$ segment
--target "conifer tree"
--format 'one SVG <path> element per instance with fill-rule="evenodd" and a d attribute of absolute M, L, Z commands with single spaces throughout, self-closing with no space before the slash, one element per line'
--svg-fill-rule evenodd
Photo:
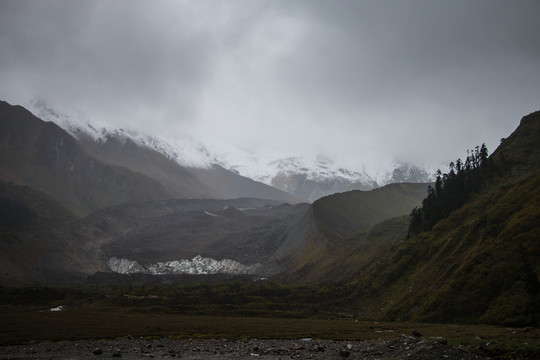
<path fill-rule="evenodd" d="M 488 149 L 483 143 L 482 146 L 477 146 L 472 150 L 467 150 L 467 157 L 464 164 L 460 158 L 449 164 L 449 172 L 444 174 L 439 170 L 437 170 L 434 187 L 429 186 L 427 196 L 423 201 L 421 207 L 417 207 L 411 212 L 408 236 L 422 232 L 431 230 L 438 221 L 447 217 L 451 212 L 464 205 L 467 200 L 474 192 L 478 191 L 488 174 L 493 170 L 488 155 Z"/>

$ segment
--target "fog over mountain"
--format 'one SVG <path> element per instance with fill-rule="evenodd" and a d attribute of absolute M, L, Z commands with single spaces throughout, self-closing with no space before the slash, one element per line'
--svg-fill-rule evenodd
<path fill-rule="evenodd" d="M 224 154 L 231 163 L 248 166 L 252 158 L 264 164 L 292 157 L 329 159 L 350 170 L 377 174 L 398 159 L 436 168 L 463 155 L 463 150 L 485 142 L 491 151 L 515 126 L 513 120 L 538 108 L 540 97 L 540 44 L 539 1 L 377 1 L 120 1 L 88 0 L 0 1 L 0 99 L 28 106 L 33 99 L 42 99 L 56 108 L 79 112 L 93 124 L 136 130 L 177 140 L 189 136 L 211 148 L 211 153 Z"/>
<path fill-rule="evenodd" d="M 223 189 L 225 178 L 217 175 L 216 171 L 221 172 L 234 183 L 238 182 L 240 175 L 297 196 L 287 200 L 296 202 L 300 199 L 312 202 L 324 196 L 351 190 L 370 190 L 387 184 L 407 182 L 414 183 L 425 183 L 434 181 L 435 169 L 423 167 L 404 161 L 395 161 L 389 165 L 383 164 L 378 171 L 369 173 L 364 166 L 359 170 L 354 170 L 341 164 L 338 158 L 334 160 L 320 155 L 315 158 L 303 157 L 291 157 L 269 161 L 253 156 L 242 157 L 237 154 L 212 152 L 198 140 L 188 136 L 177 138 L 150 135 L 142 132 L 108 127 L 100 127 L 91 123 L 83 115 L 74 113 L 70 114 L 51 107 L 42 100 L 36 100 L 31 103 L 30 111 L 45 122 L 53 122 L 91 148 L 108 148 L 97 150 L 97 156 L 110 163 L 124 151 L 131 161 L 117 159 L 116 165 L 135 166 L 137 171 L 147 173 L 148 169 L 140 164 L 141 159 L 136 160 L 137 165 L 133 163 L 134 152 L 148 150 L 155 151 L 202 178 L 207 185 Z M 175 188 L 186 179 L 169 179 L 165 181 Z M 246 184 L 237 186 L 239 193 L 245 196 Z M 149 173 L 160 172 L 154 168 Z M 149 163 L 161 161 L 155 159 Z M 234 194 L 227 191 L 229 197 Z M 135 146 L 127 146 L 129 142 Z"/>

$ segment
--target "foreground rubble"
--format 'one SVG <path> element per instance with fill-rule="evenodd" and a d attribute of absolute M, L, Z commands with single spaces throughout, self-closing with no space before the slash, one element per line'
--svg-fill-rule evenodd
<path fill-rule="evenodd" d="M 253 358 L 266 359 L 338 359 L 342 358 L 374 360 L 393 359 L 435 359 L 464 360 L 484 358 L 463 348 L 450 345 L 443 338 L 425 338 L 403 335 L 400 339 L 361 341 L 334 341 L 309 339 L 289 340 L 200 340 L 190 339 L 176 340 L 164 339 L 148 340 L 138 339 L 91 341 L 85 341 L 9 346 L 0 347 L 0 359 L 65 359 L 69 358 L 88 359 L 122 358 L 127 359 L 166 358 L 199 359 L 249 359 Z"/>

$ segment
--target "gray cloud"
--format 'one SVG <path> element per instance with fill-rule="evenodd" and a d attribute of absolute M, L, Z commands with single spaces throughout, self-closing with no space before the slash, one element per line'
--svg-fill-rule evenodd
<path fill-rule="evenodd" d="M 463 156 L 466 149 L 485 141 L 493 151 L 499 140 L 515 128 L 520 117 L 540 107 L 540 25 L 536 18 L 540 11 L 540 1 L 355 1 L 84 1 L 53 0 L 41 1 L 0 1 L 0 98 L 23 105 L 34 96 L 85 111 L 90 117 L 120 126 L 130 126 L 162 133 L 187 132 L 220 149 L 237 148 L 263 156 L 315 155 L 321 153 L 351 164 L 375 164 L 397 157 L 434 165 Z"/>
<path fill-rule="evenodd" d="M 78 107 L 111 121 L 125 124 L 129 121 L 139 122 L 160 121 L 165 125 L 168 120 L 188 115 L 198 91 L 204 82 L 211 59 L 209 52 L 213 45 L 211 35 L 185 24 L 191 14 L 174 7 L 172 3 L 163 3 L 164 7 L 156 8 L 147 2 L 135 1 L 125 2 L 91 1 L 76 2 L 66 1 L 3 2 L 1 7 L 8 7 L 12 11 L 2 12 L 2 50 L 1 61 L 5 64 L 2 76 L 10 77 L 22 94 L 44 98 Z M 10 97 L 11 91 L 4 82 L 2 95 Z"/>

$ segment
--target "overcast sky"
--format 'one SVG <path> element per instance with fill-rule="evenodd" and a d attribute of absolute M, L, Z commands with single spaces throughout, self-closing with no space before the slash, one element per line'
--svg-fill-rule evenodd
<path fill-rule="evenodd" d="M 511 134 L 523 116 L 540 108 L 540 1 L 454 0 L 338 1 L 290 0 L 276 1 L 248 0 L 136 1 L 0 0 L 0 99 L 23 105 L 38 97 L 58 106 L 83 111 L 92 121 L 168 135 L 190 134 L 214 149 L 231 151 L 235 149 L 266 158 L 323 154 L 342 163 L 374 165 L 396 158 L 436 166 L 464 156 L 465 150 L 485 142 L 493 152 L 501 137 Z"/>

